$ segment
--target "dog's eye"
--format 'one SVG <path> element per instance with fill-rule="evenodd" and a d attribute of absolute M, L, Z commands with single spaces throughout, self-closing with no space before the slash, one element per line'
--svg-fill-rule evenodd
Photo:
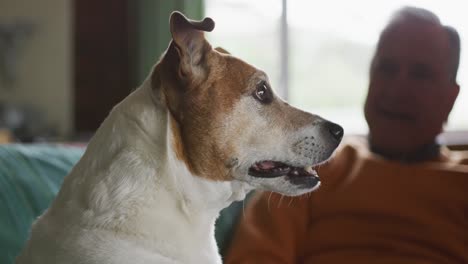
<path fill-rule="evenodd" d="M 257 85 L 256 89 L 253 94 L 254 98 L 260 102 L 264 104 L 268 104 L 272 102 L 273 100 L 273 95 L 271 90 L 266 83 L 267 82 L 262 82 Z"/>

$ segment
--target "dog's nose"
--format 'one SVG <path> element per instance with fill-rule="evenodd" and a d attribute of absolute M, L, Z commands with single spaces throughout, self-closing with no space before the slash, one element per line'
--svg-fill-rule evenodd
<path fill-rule="evenodd" d="M 337 141 L 341 141 L 342 137 L 343 137 L 344 131 L 342 127 L 340 125 L 330 122 L 327 121 L 327 122 L 325 125 L 330 133 Z"/>

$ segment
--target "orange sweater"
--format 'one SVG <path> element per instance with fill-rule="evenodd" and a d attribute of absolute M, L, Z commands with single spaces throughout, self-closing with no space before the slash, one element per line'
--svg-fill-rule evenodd
<path fill-rule="evenodd" d="M 363 142 L 344 145 L 331 162 L 319 169 L 322 185 L 316 192 L 301 197 L 291 198 L 269 193 L 264 193 L 256 196 L 249 202 L 224 263 L 312 263 L 316 264 L 385 263 L 468 263 L 468 157 L 467 153 L 444 150 L 439 160 L 414 164 L 404 164 L 388 161 L 370 153 Z"/>

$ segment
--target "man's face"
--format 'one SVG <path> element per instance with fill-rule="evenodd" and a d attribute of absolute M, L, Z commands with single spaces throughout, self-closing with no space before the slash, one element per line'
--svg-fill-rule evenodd
<path fill-rule="evenodd" d="M 444 123 L 447 119 L 458 93 L 459 88 L 451 76 L 449 65 L 450 59 L 448 34 L 439 26 L 419 22 L 413 23 L 407 22 L 393 25 L 383 34 L 373 62 L 370 79 L 369 89 L 365 107 L 365 114 L 370 130 L 370 139 L 373 146 L 389 152 L 399 153 L 413 151 L 425 144 L 431 143 L 441 131 Z"/>

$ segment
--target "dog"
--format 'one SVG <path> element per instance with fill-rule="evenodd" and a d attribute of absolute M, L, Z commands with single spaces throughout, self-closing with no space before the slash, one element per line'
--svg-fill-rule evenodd
<path fill-rule="evenodd" d="M 214 29 L 214 21 L 209 18 L 199 21 L 189 20 L 182 13 L 173 12 L 170 17 L 170 28 L 172 39 L 167 49 L 142 85 L 114 108 L 91 139 L 83 156 L 66 177 L 58 194 L 48 210 L 34 222 L 28 242 L 17 260 L 18 264 L 60 263 L 75 264 L 112 264 L 127 263 L 138 264 L 161 263 L 222 263 L 214 237 L 214 223 L 220 211 L 234 201 L 242 200 L 249 191 L 256 189 L 272 191 L 291 196 L 296 196 L 315 190 L 321 183 L 313 167 L 327 161 L 341 141 L 343 134 L 341 127 L 318 116 L 294 108 L 276 96 L 265 73 L 220 49 L 213 49 L 203 35 Z"/>

